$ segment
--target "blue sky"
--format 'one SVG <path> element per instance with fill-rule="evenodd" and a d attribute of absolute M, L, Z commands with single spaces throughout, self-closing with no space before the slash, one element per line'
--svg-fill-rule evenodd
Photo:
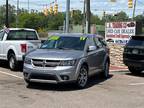
<path fill-rule="evenodd" d="M 103 11 L 106 11 L 107 14 L 113 14 L 121 11 L 125 11 L 131 18 L 132 14 L 132 10 L 134 9 L 129 9 L 128 6 L 128 0 L 115 0 L 118 2 L 114 3 L 110 2 L 110 0 L 90 0 L 91 2 L 91 9 L 92 13 L 96 14 L 100 16 L 104 15 L 103 14 Z M 45 6 L 49 7 L 50 3 L 51 3 L 56 0 L 29 0 L 30 4 L 30 9 L 34 9 L 40 11 L 42 11 Z M 83 9 L 83 5 L 82 1 L 84 0 L 71 0 L 71 9 L 78 9 L 82 10 Z M 138 15 L 139 14 L 143 14 L 144 12 L 144 0 L 137 0 L 136 14 Z M 57 0 L 59 5 L 59 11 L 65 11 L 66 4 L 66 0 Z M 20 4 L 20 8 L 23 8 L 21 7 L 28 9 L 28 0 L 19 0 Z M 18 0 L 9 0 L 9 3 L 13 5 L 16 5 L 17 1 Z M 6 0 L 1 0 L 0 5 L 6 4 L 5 3 Z"/>

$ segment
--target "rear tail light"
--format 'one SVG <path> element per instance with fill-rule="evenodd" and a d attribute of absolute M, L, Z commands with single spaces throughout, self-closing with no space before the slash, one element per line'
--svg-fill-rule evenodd
<path fill-rule="evenodd" d="M 27 51 L 27 44 L 22 44 L 20 45 L 21 47 L 21 51 L 22 53 L 26 53 Z"/>

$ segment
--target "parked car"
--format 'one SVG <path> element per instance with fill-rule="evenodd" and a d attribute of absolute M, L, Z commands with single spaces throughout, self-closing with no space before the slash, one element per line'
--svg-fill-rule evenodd
<path fill-rule="evenodd" d="M 124 49 L 123 57 L 123 61 L 126 66 L 128 66 L 130 72 L 134 74 L 138 74 L 142 72 L 144 69 L 144 36 L 132 36 L 132 37 L 126 45 Z"/>
<path fill-rule="evenodd" d="M 12 70 L 16 70 L 18 66 L 19 62 L 23 61 L 24 57 L 26 53 L 35 49 L 41 46 L 41 40 L 40 42 L 39 37 L 36 31 L 37 30 L 32 29 L 22 28 L 7 28 L 0 31 L 0 60 L 7 60 L 9 64 L 10 69 Z"/>
<path fill-rule="evenodd" d="M 109 50 L 103 38 L 99 36 L 95 35 L 72 34 L 58 34 L 56 35 L 50 36 L 47 41 L 45 41 L 41 47 L 30 53 L 26 55 L 24 63 L 24 67 L 23 72 L 25 82 L 26 81 L 28 85 L 34 82 L 40 81 L 44 81 L 52 83 L 73 82 L 73 81 L 79 86 L 77 87 L 83 88 L 87 85 L 88 77 L 93 75 L 97 73 L 101 73 L 106 79 L 109 75 L 109 67 L 110 61 L 109 54 Z"/>

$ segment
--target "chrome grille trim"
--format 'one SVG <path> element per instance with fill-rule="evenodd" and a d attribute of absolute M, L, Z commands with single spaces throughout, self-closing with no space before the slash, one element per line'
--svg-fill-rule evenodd
<path fill-rule="evenodd" d="M 55 67 L 59 65 L 60 63 L 60 61 L 58 60 L 48 60 L 36 59 L 32 59 L 32 65 L 36 67 Z"/>

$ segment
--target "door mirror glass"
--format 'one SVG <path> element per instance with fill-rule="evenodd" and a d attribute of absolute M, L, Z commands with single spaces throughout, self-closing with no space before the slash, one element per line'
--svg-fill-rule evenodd
<path fill-rule="evenodd" d="M 88 48 L 88 52 L 96 50 L 96 46 L 89 46 Z"/>

